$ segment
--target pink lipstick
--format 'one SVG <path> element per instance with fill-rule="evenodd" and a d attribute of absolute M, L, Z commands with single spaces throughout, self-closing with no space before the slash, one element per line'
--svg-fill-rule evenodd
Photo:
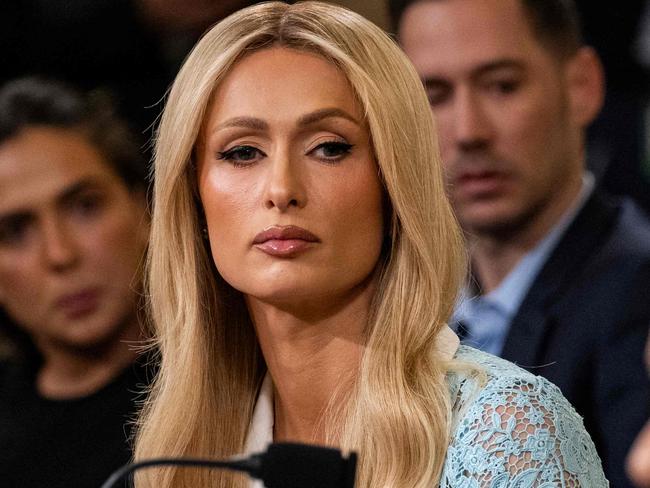
<path fill-rule="evenodd" d="M 271 256 L 288 258 L 296 255 L 306 250 L 314 244 L 321 241 L 315 235 L 303 228 L 295 226 L 273 226 L 268 228 L 256 235 L 253 241 L 253 246 Z"/>

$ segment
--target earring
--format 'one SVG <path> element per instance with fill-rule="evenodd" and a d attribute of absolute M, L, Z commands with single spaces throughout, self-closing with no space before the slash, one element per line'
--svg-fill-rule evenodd
<path fill-rule="evenodd" d="M 208 232 L 207 227 L 203 227 L 201 231 L 203 239 L 208 240 L 209 236 L 208 237 Z"/>

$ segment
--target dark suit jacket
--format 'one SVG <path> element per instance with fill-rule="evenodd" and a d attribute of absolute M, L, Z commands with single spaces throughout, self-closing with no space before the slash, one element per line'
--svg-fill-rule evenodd
<path fill-rule="evenodd" d="M 600 454 L 606 474 L 613 488 L 632 486 L 624 473 L 625 457 L 633 440 L 650 414 L 650 382 L 644 363 L 644 350 L 650 324 L 650 224 L 630 201 L 612 202 L 596 191 L 573 222 L 535 280 L 511 324 L 501 356 L 535 373 L 544 376 L 560 387 L 563 393 L 582 416 Z"/>

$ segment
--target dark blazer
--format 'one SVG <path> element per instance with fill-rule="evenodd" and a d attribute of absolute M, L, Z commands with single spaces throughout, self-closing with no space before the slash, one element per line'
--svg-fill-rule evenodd
<path fill-rule="evenodd" d="M 630 201 L 615 202 L 596 191 L 587 202 L 565 234 L 535 280 L 512 322 L 501 356 L 557 384 L 582 417 L 602 459 L 605 472 L 613 488 L 632 486 L 624 471 L 625 457 L 636 435 L 650 415 L 650 382 L 644 363 L 644 351 L 650 325 L 650 223 Z"/>

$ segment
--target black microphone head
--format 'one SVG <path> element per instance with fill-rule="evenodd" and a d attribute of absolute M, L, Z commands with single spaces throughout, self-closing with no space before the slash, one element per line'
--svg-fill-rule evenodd
<path fill-rule="evenodd" d="M 341 451 L 337 449 L 293 443 L 276 443 L 270 445 L 263 458 L 260 476 L 266 488 L 354 488 L 356 469 L 356 454 L 351 452 L 347 458 L 342 457 Z"/>

